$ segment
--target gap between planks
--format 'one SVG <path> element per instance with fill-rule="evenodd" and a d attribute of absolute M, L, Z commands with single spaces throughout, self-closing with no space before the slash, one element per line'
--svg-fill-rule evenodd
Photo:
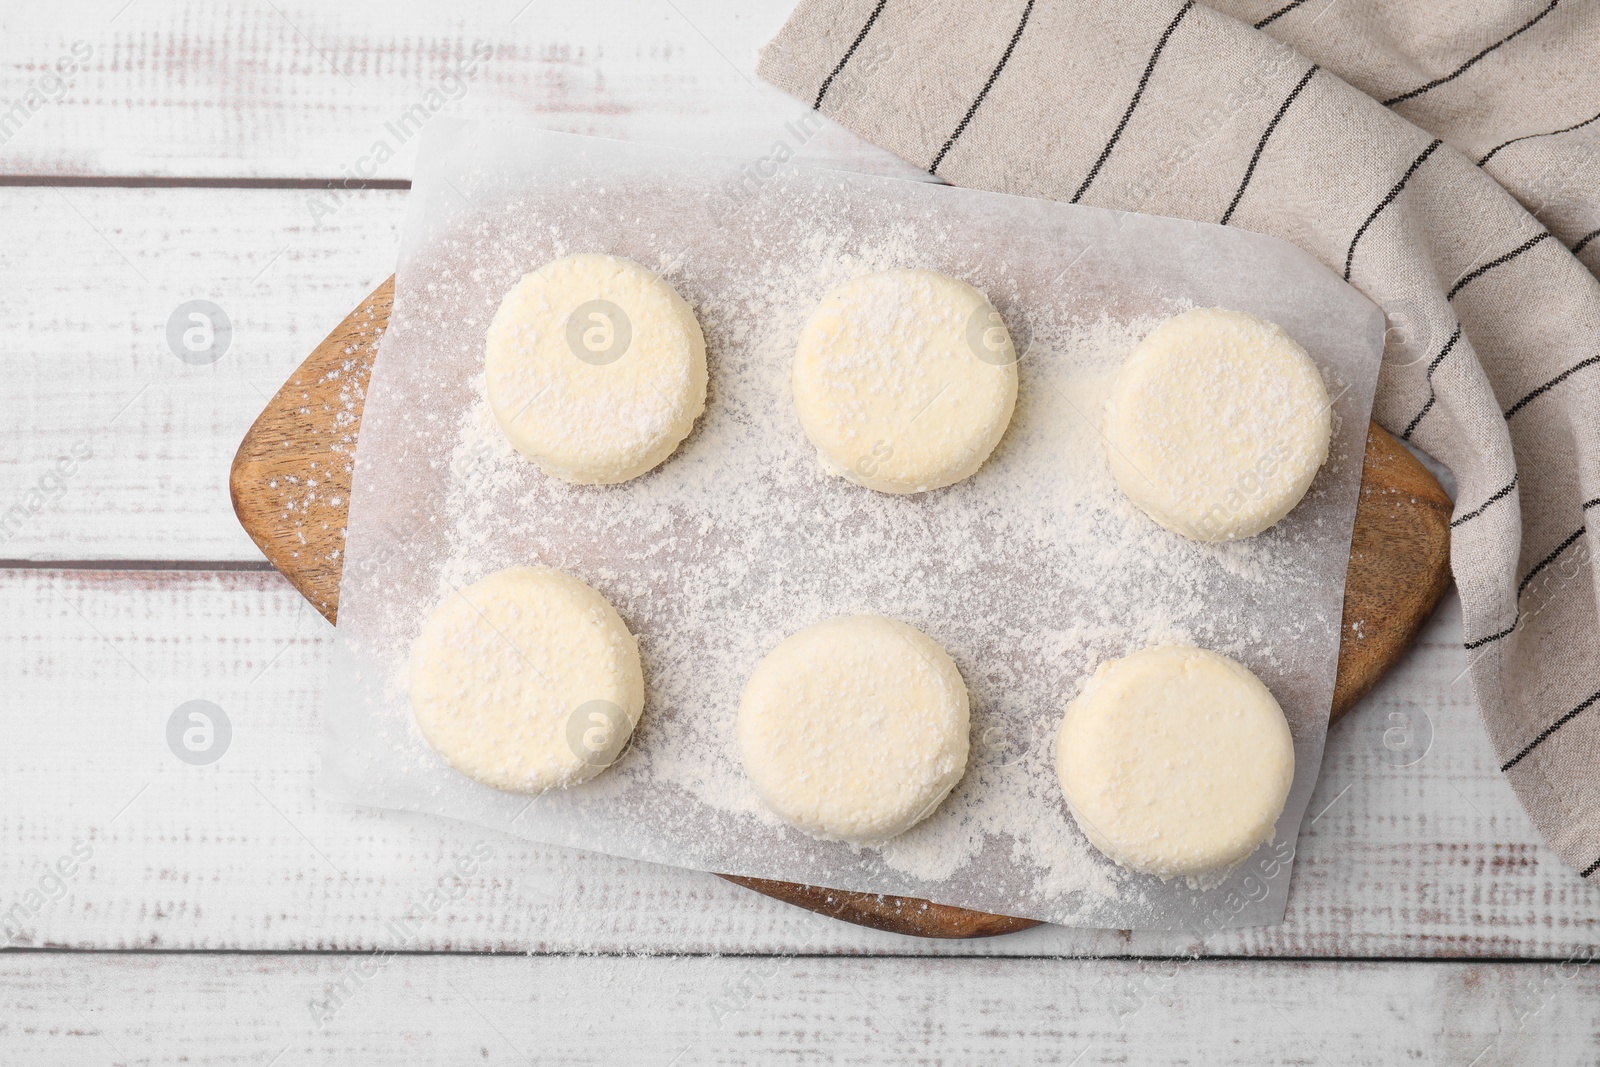
<path fill-rule="evenodd" d="M 232 571 L 275 572 L 276 568 L 267 560 L 170 560 L 148 559 L 95 559 L 73 560 L 31 559 L 0 559 L 0 570 L 84 571 L 89 570 L 132 571 L 155 571 L 228 572 Z"/>
<path fill-rule="evenodd" d="M 408 191 L 413 183 L 408 179 L 346 179 L 334 176 L 297 178 L 203 177 L 91 176 L 12 174 L 0 174 L 0 187 L 122 188 L 157 189 L 340 190 L 355 191 L 369 190 Z"/>
<path fill-rule="evenodd" d="M 1544 966 L 1574 964 L 1586 966 L 1600 956 L 1600 948 L 1579 946 L 1565 956 L 1351 956 L 1317 955 L 1270 956 L 1238 953 L 1117 954 L 968 952 L 964 953 L 899 952 L 748 950 L 708 951 L 653 950 L 644 952 L 612 949 L 528 950 L 397 949 L 378 946 L 358 949 L 289 948 L 278 949 L 92 948 L 12 946 L 4 951 L 12 955 L 100 957 L 213 958 L 362 958 L 378 953 L 386 956 L 420 958 L 497 958 L 631 960 L 853 960 L 996 961 L 1157 964 L 1162 963 L 1221 965 L 1242 963 L 1287 966 L 1303 964 L 1362 965 L 1502 966 L 1507 965 Z"/>

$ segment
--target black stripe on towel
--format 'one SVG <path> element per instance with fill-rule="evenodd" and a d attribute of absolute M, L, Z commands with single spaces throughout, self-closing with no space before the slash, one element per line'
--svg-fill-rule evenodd
<path fill-rule="evenodd" d="M 1415 98 L 1457 78 L 1489 54 L 1506 44 L 1535 25 L 1545 17 L 1559 4 L 1560 0 L 1550 0 L 1549 4 L 1540 12 L 1522 26 L 1498 41 L 1488 46 L 1466 61 L 1449 74 L 1433 80 L 1408 92 L 1384 101 L 1386 107 Z"/>
<path fill-rule="evenodd" d="M 1447 300 L 1451 300 L 1467 285 L 1485 273 L 1512 260 L 1551 236 L 1547 230 L 1535 236 L 1516 248 L 1472 270 L 1455 283 L 1447 293 Z"/>
<path fill-rule="evenodd" d="M 1583 237 L 1572 247 L 1571 251 L 1576 255 L 1585 247 L 1597 237 L 1600 237 L 1600 229 L 1596 229 Z"/>
<path fill-rule="evenodd" d="M 1018 42 L 1024 31 L 1032 11 L 1035 0 L 1027 0 L 1020 20 L 1002 56 L 982 88 L 952 133 L 929 166 L 928 173 L 934 174 L 948 152 L 967 127 L 973 116 L 1008 63 Z"/>
<path fill-rule="evenodd" d="M 1451 528 L 1456 528 L 1480 516 L 1491 506 L 1507 496 L 1516 488 L 1519 476 L 1515 476 L 1508 484 L 1495 492 L 1478 508 L 1454 520 L 1450 524 Z"/>
<path fill-rule="evenodd" d="M 843 56 L 822 83 L 813 105 L 813 110 L 819 110 L 826 95 L 835 79 L 852 57 L 885 8 L 887 0 L 878 0 L 874 9 Z"/>
<path fill-rule="evenodd" d="M 1520 411 L 1525 406 L 1557 386 L 1574 374 L 1584 369 L 1600 362 L 1600 355 L 1596 355 L 1582 361 L 1531 391 L 1506 411 L 1504 417 L 1508 420 Z"/>
<path fill-rule="evenodd" d="M 1512 758 L 1500 767 L 1503 772 L 1514 766 L 1522 760 L 1550 736 L 1600 699 L 1600 691 L 1597 691 L 1547 727 Z M 1582 873 L 1586 876 L 1596 868 L 1592 867 Z"/>
<path fill-rule="evenodd" d="M 1464 648 L 1470 651 L 1499 640 L 1514 632 L 1521 620 L 1520 598 L 1534 578 L 1553 562 L 1583 534 L 1585 527 L 1580 527 L 1577 531 L 1563 540 L 1560 544 L 1530 570 L 1519 584 L 1517 593 L 1519 601 L 1515 618 L 1508 628 L 1474 641 L 1465 643 Z"/>
<path fill-rule="evenodd" d="M 1291 12 L 1303 4 L 1306 0 L 1291 0 L 1291 2 L 1273 12 L 1254 24 L 1254 29 L 1262 29 L 1279 18 Z"/>
<path fill-rule="evenodd" d="M 1467 285 L 1490 270 L 1510 261 L 1550 236 L 1549 232 L 1542 232 L 1514 249 L 1469 272 L 1456 282 L 1447 294 L 1447 300 L 1451 300 Z M 1436 402 L 1437 396 L 1433 381 L 1433 373 L 1458 341 L 1461 333 L 1459 322 L 1454 332 L 1442 351 L 1429 365 L 1426 376 L 1430 394 L 1428 399 L 1400 436 L 1402 440 L 1409 440 L 1424 417 L 1429 413 Z"/>
<path fill-rule="evenodd" d="M 1470 651 L 1499 640 L 1514 632 L 1520 621 L 1520 610 L 1510 627 L 1474 641 L 1464 643 L 1463 648 Z"/>
<path fill-rule="evenodd" d="M 1400 179 L 1366 218 L 1354 235 L 1347 251 L 1343 277 L 1347 282 L 1350 278 L 1353 256 L 1358 242 L 1380 213 L 1396 199 L 1404 189 L 1409 180 L 1421 166 L 1442 143 L 1441 139 L 1434 139 L 1414 160 Z"/>
<path fill-rule="evenodd" d="M 1598 858 L 1581 872 L 1581 876 L 1586 878 L 1600 868 L 1600 858 Z"/>
<path fill-rule="evenodd" d="M 1519 585 L 1518 592 L 1519 598 L 1536 576 L 1557 559 L 1560 555 L 1583 535 L 1585 527 L 1581 527 L 1567 537 L 1554 549 L 1530 570 Z"/>
<path fill-rule="evenodd" d="M 1433 382 L 1433 374 L 1453 349 L 1459 340 L 1462 332 L 1462 326 L 1458 323 L 1452 334 L 1436 357 L 1430 362 L 1426 372 L 1426 380 L 1429 387 L 1429 397 L 1418 413 L 1411 421 L 1401 435 L 1401 439 L 1408 441 L 1422 420 L 1435 404 L 1437 397 Z"/>
<path fill-rule="evenodd" d="M 1098 174 L 1126 128 L 1142 97 L 1157 62 L 1165 47 L 1180 23 L 1194 6 L 1196 0 L 1186 0 L 1182 7 L 1162 33 L 1145 67 L 1134 94 L 1113 133 L 1086 177 L 1071 199 L 1070 203 L 1078 203 Z"/>
<path fill-rule="evenodd" d="M 1570 126 L 1557 130 L 1541 133 L 1530 134 L 1513 138 L 1494 147 L 1477 161 L 1477 165 L 1482 166 L 1503 149 L 1511 145 L 1525 140 L 1559 135 L 1580 129 L 1600 119 L 1600 112 L 1594 116 Z"/>
<path fill-rule="evenodd" d="M 1285 99 L 1263 132 L 1253 153 L 1241 183 L 1226 211 L 1220 220 L 1220 224 L 1227 225 L 1251 181 L 1260 158 L 1268 141 L 1289 108 L 1320 67 L 1313 63 Z"/>

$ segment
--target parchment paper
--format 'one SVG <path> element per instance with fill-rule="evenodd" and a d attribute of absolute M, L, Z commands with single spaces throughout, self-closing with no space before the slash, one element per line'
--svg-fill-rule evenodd
<path fill-rule="evenodd" d="M 439 120 L 425 134 L 402 245 L 394 310 L 367 398 L 356 467 L 335 659 L 326 707 L 325 792 L 350 802 L 434 813 L 535 839 L 692 868 L 902 895 L 1073 925 L 1204 930 L 1281 921 L 1296 833 L 1319 768 L 1337 661 L 1343 586 L 1384 323 L 1381 311 L 1298 248 L 1240 230 L 925 184 L 705 156 L 506 126 Z M 1297 776 L 1275 840 L 1211 889 L 1124 872 L 1092 850 L 1071 820 L 1055 778 L 1053 743 L 1063 709 L 1098 662 L 1165 640 L 1188 641 L 1232 655 L 1261 676 L 1284 707 L 1294 734 Z M 973 697 L 972 756 L 966 776 L 934 816 L 881 849 L 816 841 L 766 814 L 741 773 L 732 730 L 747 673 L 781 637 L 826 617 L 881 613 L 915 624 L 952 653 Z M 406 656 L 427 612 L 454 588 L 505 566 L 539 563 L 569 571 L 605 593 L 640 640 L 647 683 L 646 716 L 619 761 L 591 783 L 530 798 L 486 788 L 447 768 L 413 726 L 405 684 Z M 1162 530 L 1127 503 L 1112 483 L 1098 426 L 1112 377 L 1133 343 L 1161 318 L 1191 306 L 1237 307 L 1279 322 L 1320 364 L 1335 400 L 1333 453 L 1305 501 L 1272 531 L 1238 544 L 1198 545 Z M 583 250 L 623 255 L 661 273 L 693 306 L 707 336 L 711 381 L 706 414 L 678 452 L 655 472 L 617 487 L 572 487 L 543 475 L 500 439 L 481 397 L 484 333 L 501 297 L 526 270 Z M 803 320 L 826 291 L 853 275 L 895 266 L 926 266 L 966 279 L 992 296 L 1022 350 L 1017 414 L 997 451 L 975 476 L 945 490 L 897 498 L 824 474 L 794 415 L 788 363 Z"/>

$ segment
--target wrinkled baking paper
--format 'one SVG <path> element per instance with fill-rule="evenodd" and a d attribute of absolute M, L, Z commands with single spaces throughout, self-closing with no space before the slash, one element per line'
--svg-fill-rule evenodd
<path fill-rule="evenodd" d="M 1335 675 L 1345 572 L 1385 320 L 1379 310 L 1301 249 L 1242 230 L 935 185 L 701 155 L 522 128 L 439 119 L 428 128 L 407 210 L 393 317 L 372 378 L 359 441 L 334 665 L 327 700 L 323 792 L 348 802 L 438 814 L 550 843 L 692 868 L 890 894 L 1079 926 L 1205 930 L 1282 921 L 1296 834 L 1319 768 Z M 1054 738 L 1064 707 L 1099 661 L 1176 639 L 1235 656 L 1271 687 L 1292 725 L 1298 771 L 1275 839 L 1210 890 L 1120 870 L 1093 850 L 1071 820 L 1055 777 Z M 951 652 L 972 694 L 971 758 L 965 777 L 932 817 L 880 849 L 814 840 L 766 814 L 741 772 L 732 730 L 744 679 L 782 637 L 829 616 L 885 613 L 916 625 Z M 645 718 L 618 762 L 592 782 L 532 798 L 500 792 L 453 772 L 420 738 L 406 698 L 406 657 L 427 613 L 453 588 L 512 564 L 546 564 L 579 576 L 610 598 L 640 642 L 648 688 Z M 1163 317 L 1192 306 L 1237 307 L 1280 323 L 1320 364 L 1335 401 L 1332 456 L 1303 503 L 1272 531 L 1237 544 L 1199 545 L 1162 530 L 1127 503 L 1111 481 L 1099 428 L 1109 384 L 1131 341 Z M 485 331 L 504 293 L 528 270 L 577 251 L 620 254 L 662 274 L 693 306 L 707 337 L 711 381 L 706 412 L 685 444 L 659 469 L 618 487 L 566 486 L 517 456 L 487 421 L 481 385 Z M 797 421 L 788 389 L 789 359 L 805 315 L 833 285 L 871 270 L 911 266 L 941 270 L 987 291 L 1023 352 L 1016 415 L 998 450 L 975 476 L 944 490 L 909 496 L 880 495 L 823 472 Z"/>

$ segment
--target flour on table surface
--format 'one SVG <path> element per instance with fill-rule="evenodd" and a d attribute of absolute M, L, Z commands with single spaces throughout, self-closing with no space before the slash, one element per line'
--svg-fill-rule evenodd
<path fill-rule="evenodd" d="M 1162 641 L 1197 643 L 1244 662 L 1275 691 L 1293 726 L 1299 772 L 1277 839 L 1292 844 L 1318 766 L 1336 665 L 1345 565 L 1382 330 L 1380 314 L 1303 253 L 1244 232 L 968 191 L 817 171 L 785 170 L 752 193 L 727 189 L 738 163 L 559 135 L 450 123 L 423 149 L 395 303 L 362 429 L 329 722 L 328 781 L 349 800 L 445 814 L 546 841 L 709 870 L 901 895 L 1078 925 L 1167 928 L 1222 914 L 1217 926 L 1277 921 L 1288 879 L 1238 907 L 1219 908 L 1229 885 L 1205 894 L 1121 870 L 1095 852 L 1074 826 L 1054 777 L 1053 742 L 1063 709 L 1098 663 Z M 592 782 L 532 799 L 498 793 L 452 774 L 411 725 L 403 672 L 410 644 L 435 601 L 489 572 L 521 563 L 555 566 L 595 586 L 614 604 L 639 641 L 648 689 L 643 720 L 619 762 Z M 1101 434 L 1105 403 L 1120 361 L 1159 320 L 1191 306 L 1236 306 L 1282 323 L 1344 389 L 1332 457 L 1301 506 L 1276 527 L 1249 541 L 1204 545 L 1161 530 L 1114 487 Z M 929 819 L 877 849 L 813 840 L 766 812 L 742 772 L 732 729 L 745 678 L 780 639 L 823 618 L 876 613 L 906 620 L 951 652 L 972 695 L 971 755 L 966 776 Z M 705 414 L 675 454 L 653 472 L 618 486 L 573 486 L 544 475 L 507 445 L 484 399 L 483 335 L 500 297 L 527 269 L 580 250 L 625 256 L 660 272 L 692 304 L 706 336 L 711 377 Z M 795 340 L 818 300 L 843 281 L 896 266 L 934 269 L 975 284 L 1001 309 L 1021 351 L 1017 409 L 998 447 L 977 474 L 941 490 L 902 497 L 876 493 L 825 473 L 797 420 L 787 385 Z"/>

